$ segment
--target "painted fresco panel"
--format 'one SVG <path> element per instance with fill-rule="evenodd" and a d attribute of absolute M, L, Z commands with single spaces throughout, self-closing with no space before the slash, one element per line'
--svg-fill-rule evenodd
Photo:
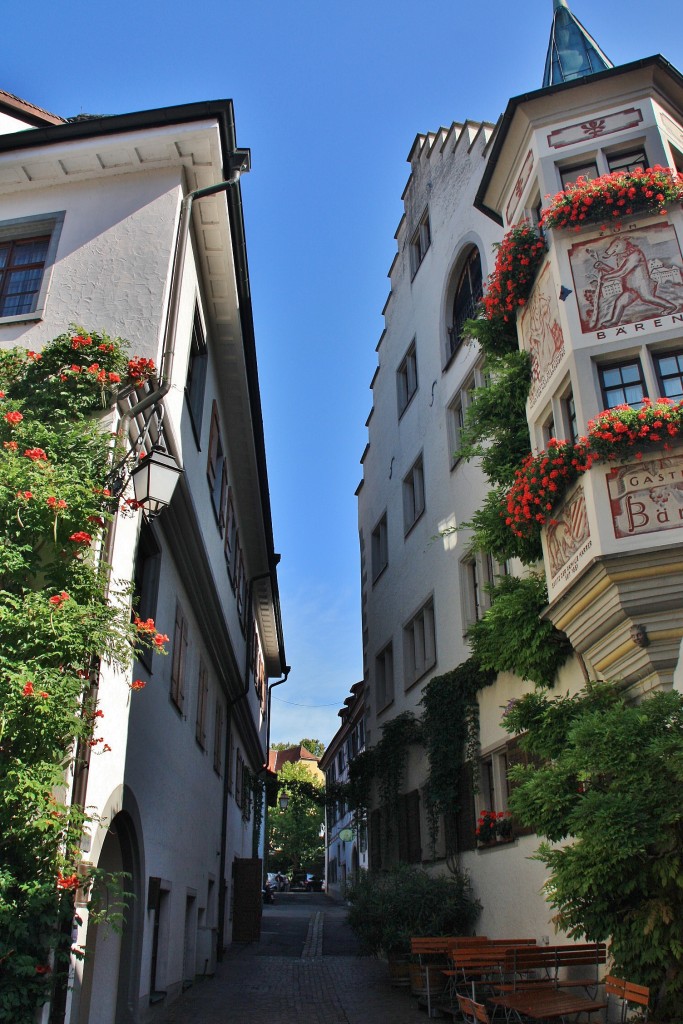
<path fill-rule="evenodd" d="M 660 459 L 655 459 L 613 468 L 606 477 L 610 501 L 610 507 L 615 537 L 619 539 L 683 527 L 683 454 Z"/>
<path fill-rule="evenodd" d="M 631 231 L 598 237 L 576 243 L 568 250 L 583 334 L 627 324 L 638 323 L 683 311 L 683 258 L 674 228 L 667 222 Z"/>
<path fill-rule="evenodd" d="M 574 493 L 557 512 L 546 528 L 546 549 L 553 591 L 559 589 L 570 580 L 586 560 L 592 545 L 584 491 L 579 485 Z"/>
<path fill-rule="evenodd" d="M 532 380 L 529 396 L 530 407 L 534 406 L 561 360 L 565 350 L 564 338 L 559 319 L 558 299 L 551 271 L 551 265 L 548 260 L 537 281 L 527 304 L 519 320 L 519 329 L 523 347 L 530 353 Z"/>

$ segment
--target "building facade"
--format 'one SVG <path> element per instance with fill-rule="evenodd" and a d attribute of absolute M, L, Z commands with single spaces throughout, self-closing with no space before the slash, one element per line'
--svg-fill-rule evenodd
<path fill-rule="evenodd" d="M 259 927 L 262 796 L 257 780 L 267 771 L 268 680 L 286 673 L 261 412 L 239 176 L 249 168 L 249 151 L 237 147 L 231 101 L 216 101 L 110 117 L 83 117 L 67 122 L 2 92 L 0 96 L 0 243 L 7 258 L 0 293 L 0 345 L 37 350 L 73 323 L 129 339 L 131 355 L 153 360 L 160 374 L 145 390 L 133 393 L 112 412 L 111 429 L 125 428 L 137 451 L 162 438 L 182 473 L 169 507 L 152 520 L 140 511 L 117 517 L 109 540 L 113 577 L 133 584 L 135 612 L 170 638 L 168 656 L 146 655 L 124 676 L 102 666 L 94 687 L 111 751 L 91 757 L 68 784 L 92 818 L 81 843 L 84 864 L 127 874 L 132 895 L 121 932 L 88 920 L 88 905 L 81 906 L 76 944 L 90 951 L 84 962 L 76 962 L 62 1017 L 74 1024 L 151 1020 L 199 975 L 211 974 L 231 939 Z M 130 691 L 132 679 L 147 682 L 140 692 Z M 30 255 L 31 274 L 20 274 Z"/>
<path fill-rule="evenodd" d="M 360 870 L 368 870 L 368 845 L 367 820 L 357 815 L 344 799 L 328 799 L 326 813 L 325 844 L 325 870 L 326 892 L 337 898 L 344 899 L 346 886 Z M 319 766 L 325 773 L 327 789 L 330 794 L 336 785 L 348 784 L 351 761 L 365 750 L 365 722 L 364 683 L 360 681 L 352 686 L 350 695 L 338 713 L 342 723 L 324 752 Z"/>
<path fill-rule="evenodd" d="M 423 691 L 430 679 L 454 670 L 469 658 L 468 631 L 490 608 L 488 587 L 507 574 L 522 576 L 528 571 L 517 559 L 501 565 L 483 551 L 472 552 L 469 522 L 490 488 L 478 464 L 456 455 L 473 388 L 487 385 L 487 373 L 480 347 L 461 328 L 478 304 L 503 233 L 524 222 L 537 224 L 546 198 L 577 179 L 640 166 L 682 167 L 683 97 L 680 74 L 660 56 L 614 69 L 562 0 L 557 0 L 543 88 L 511 101 L 498 125 L 462 123 L 417 137 L 408 157 L 410 167 L 381 335 L 358 501 L 361 555 L 366 744 L 376 746 L 386 725 L 405 711 L 420 716 Z M 575 231 L 546 230 L 548 251 L 527 304 L 517 316 L 519 344 L 531 357 L 532 381 L 527 414 L 532 451 L 544 450 L 550 438 L 578 439 L 597 412 L 624 402 L 638 408 L 644 397 L 683 397 L 681 207 L 671 206 L 664 216 L 631 215 L 616 229 L 577 224 Z M 555 679 L 557 693 L 576 693 L 588 679 L 618 679 L 635 700 L 655 688 L 681 686 L 680 645 L 683 634 L 678 481 L 680 455 L 662 450 L 645 466 L 593 467 L 568 495 L 543 532 L 543 564 L 550 600 L 543 615 L 568 635 L 574 652 Z M 539 839 L 517 828 L 513 841 L 484 847 L 476 842 L 475 821 L 482 810 L 506 813 L 510 787 L 507 769 L 522 756 L 501 725 L 502 710 L 534 685 L 503 671 L 477 696 L 479 723 L 478 785 L 468 787 L 456 822 L 440 822 L 435 842 L 430 841 L 425 795 L 430 765 L 420 744 L 409 746 L 402 796 L 410 811 L 389 842 L 376 788 L 370 816 L 370 867 L 383 868 L 404 859 L 441 872 L 456 864 L 467 871 L 483 907 L 477 930 L 492 936 L 529 934 L 540 941 L 554 933 L 550 909 L 541 895 L 546 872 L 532 857 Z M 458 836 L 448 857 L 445 832 L 450 826 Z"/>

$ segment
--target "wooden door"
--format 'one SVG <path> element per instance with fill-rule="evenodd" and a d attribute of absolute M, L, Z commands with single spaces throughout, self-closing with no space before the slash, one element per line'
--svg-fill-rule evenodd
<path fill-rule="evenodd" d="M 254 942 L 260 940 L 260 933 L 262 909 L 262 862 L 260 858 L 235 858 L 233 865 L 234 889 L 233 923 L 232 936 L 234 942 Z"/>

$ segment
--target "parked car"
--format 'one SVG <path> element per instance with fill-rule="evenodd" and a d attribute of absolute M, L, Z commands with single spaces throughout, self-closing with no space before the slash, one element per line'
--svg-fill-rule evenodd
<path fill-rule="evenodd" d="M 290 885 L 290 891 L 312 891 L 312 886 L 308 879 L 313 877 L 305 872 L 293 872 Z"/>

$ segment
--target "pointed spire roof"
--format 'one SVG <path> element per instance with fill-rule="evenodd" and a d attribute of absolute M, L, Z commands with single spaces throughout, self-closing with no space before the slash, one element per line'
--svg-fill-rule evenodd
<path fill-rule="evenodd" d="M 570 10 L 565 0 L 553 0 L 554 8 L 553 19 L 543 81 L 543 88 L 590 75 L 605 70 L 614 66 L 580 22 Z"/>

